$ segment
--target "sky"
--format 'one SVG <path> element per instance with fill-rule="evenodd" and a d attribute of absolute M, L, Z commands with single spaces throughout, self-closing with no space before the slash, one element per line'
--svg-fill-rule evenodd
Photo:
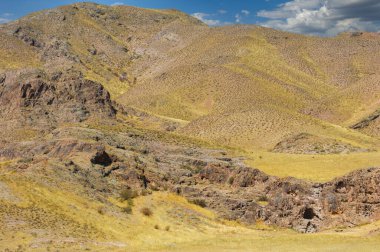
<path fill-rule="evenodd" d="M 201 20 L 211 26 L 229 25 L 236 24 L 254 24 L 297 33 L 326 36 L 333 36 L 341 32 L 350 31 L 365 31 L 380 32 L 380 0 L 94 0 L 95 3 L 110 5 L 129 5 L 147 8 L 170 9 L 177 9 L 187 13 Z M 83 1 L 73 0 L 0 0 L 0 23 L 5 23 L 23 16 L 35 11 Z"/>

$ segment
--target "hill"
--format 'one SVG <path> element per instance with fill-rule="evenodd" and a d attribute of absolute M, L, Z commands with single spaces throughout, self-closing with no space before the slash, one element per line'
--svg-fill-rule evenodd
<path fill-rule="evenodd" d="M 146 251 L 197 251 L 208 243 L 211 251 L 230 250 L 232 246 L 242 251 L 274 248 L 278 249 L 301 250 L 300 241 L 309 246 L 324 248 L 326 242 L 338 250 L 364 248 L 372 249 L 379 245 L 380 179 L 380 167 L 379 142 L 379 57 L 380 35 L 372 33 L 346 33 L 334 38 L 307 37 L 254 26 L 234 26 L 211 28 L 192 17 L 175 10 L 155 10 L 124 6 L 111 7 L 89 3 L 80 3 L 34 13 L 15 21 L 0 26 L 0 91 L 0 248 L 11 250 L 44 251 L 49 250 Z M 316 233 L 306 237 L 299 233 Z"/>

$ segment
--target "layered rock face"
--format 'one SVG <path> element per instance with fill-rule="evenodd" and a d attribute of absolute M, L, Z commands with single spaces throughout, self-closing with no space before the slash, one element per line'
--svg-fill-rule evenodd
<path fill-rule="evenodd" d="M 258 170 L 247 167 L 233 167 L 224 164 L 211 164 L 202 169 L 197 178 L 202 187 L 181 186 L 179 191 L 188 196 L 204 199 L 207 205 L 222 212 L 225 217 L 232 219 L 238 219 L 250 223 L 260 220 L 264 220 L 269 224 L 296 229 L 301 232 L 314 232 L 339 226 L 346 226 L 350 227 L 378 219 L 380 212 L 380 170 L 375 168 L 354 172 L 346 176 L 324 184 L 314 184 L 291 178 L 282 179 L 267 175 Z M 215 190 L 214 184 L 220 185 L 222 187 Z"/>
<path fill-rule="evenodd" d="M 1 117 L 9 119 L 17 119 L 27 124 L 37 123 L 41 121 L 52 123 L 69 122 L 79 122 L 89 118 L 90 115 L 111 118 L 115 116 L 115 111 L 112 106 L 109 93 L 98 83 L 83 78 L 80 73 L 65 73 L 59 72 L 49 75 L 43 72 L 16 71 L 3 74 L 4 79 L 0 89 L 0 95 Z"/>

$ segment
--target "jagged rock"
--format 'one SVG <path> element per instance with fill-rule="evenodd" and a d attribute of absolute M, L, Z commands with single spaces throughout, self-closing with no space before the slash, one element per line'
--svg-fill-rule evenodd
<path fill-rule="evenodd" d="M 75 72 L 62 74 L 63 73 L 56 73 L 49 75 L 43 72 L 28 71 L 16 72 L 7 72 L 8 77 L 0 88 L 0 104 L 2 108 L 1 114 L 3 118 L 11 119 L 16 118 L 35 125 L 39 121 L 47 121 L 52 123 L 59 122 L 74 122 L 83 121 L 92 116 L 108 118 L 113 118 L 115 115 L 115 110 L 112 105 L 109 93 L 98 83 L 88 80 L 83 79 L 80 73 Z M 30 118 L 28 122 L 24 120 Z"/>
<path fill-rule="evenodd" d="M 103 176 L 106 177 L 110 176 L 112 172 L 120 169 L 124 170 L 126 169 L 126 165 L 122 163 L 113 163 L 112 165 L 104 169 Z M 103 165 L 106 166 L 108 165 Z"/>
<path fill-rule="evenodd" d="M 105 150 L 103 146 L 97 149 L 97 151 L 91 159 L 91 163 L 100 165 L 104 166 L 108 166 L 112 164 L 113 160 L 112 159 Z"/>
<path fill-rule="evenodd" d="M 0 85 L 4 83 L 6 78 L 6 75 L 4 74 L 0 74 Z"/>
<path fill-rule="evenodd" d="M 301 133 L 286 139 L 276 144 L 272 151 L 275 152 L 297 154 L 331 154 L 359 152 L 368 152 L 372 150 L 359 147 L 333 139 L 315 136 L 310 134 L 305 133 Z"/>

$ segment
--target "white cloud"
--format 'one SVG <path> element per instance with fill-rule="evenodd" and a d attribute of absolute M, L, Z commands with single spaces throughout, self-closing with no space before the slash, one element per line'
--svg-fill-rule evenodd
<path fill-rule="evenodd" d="M 6 23 L 12 20 L 9 19 L 3 18 L 1 18 L 0 16 L 0 25 L 2 23 Z"/>
<path fill-rule="evenodd" d="M 14 15 L 11 13 L 4 13 L 0 15 L 3 17 L 10 17 Z"/>
<path fill-rule="evenodd" d="M 250 11 L 246 10 L 242 10 L 241 12 L 245 15 L 247 16 L 250 15 Z"/>
<path fill-rule="evenodd" d="M 12 19 L 10 18 L 14 15 L 11 13 L 4 13 L 0 14 L 0 24 L 2 23 L 6 23 L 11 21 Z"/>
<path fill-rule="evenodd" d="M 257 13 L 257 16 L 270 19 L 260 24 L 265 26 L 293 32 L 310 34 L 331 36 L 346 31 L 355 31 L 359 30 L 376 31 L 380 31 L 380 1 L 376 0 L 292 0 L 280 5 L 275 10 L 262 10 Z"/>
<path fill-rule="evenodd" d="M 117 6 L 124 5 L 124 3 L 122 2 L 114 2 L 116 3 L 112 3 L 111 6 Z"/>
<path fill-rule="evenodd" d="M 248 16 L 250 15 L 250 11 L 246 10 L 241 10 L 241 12 L 236 14 L 235 15 L 235 22 L 238 23 L 242 22 L 244 16 Z"/>
<path fill-rule="evenodd" d="M 222 9 L 217 11 L 219 12 L 217 13 L 221 14 L 225 14 L 228 12 L 226 10 Z"/>
<path fill-rule="evenodd" d="M 193 13 L 192 16 L 200 20 L 206 24 L 210 26 L 217 26 L 226 25 L 230 23 L 224 22 L 220 21 L 222 20 L 214 19 L 209 18 L 215 15 L 214 14 L 200 13 Z"/>
<path fill-rule="evenodd" d="M 236 14 L 235 17 L 235 21 L 236 23 L 240 23 L 242 19 L 242 16 L 240 14 Z"/>

